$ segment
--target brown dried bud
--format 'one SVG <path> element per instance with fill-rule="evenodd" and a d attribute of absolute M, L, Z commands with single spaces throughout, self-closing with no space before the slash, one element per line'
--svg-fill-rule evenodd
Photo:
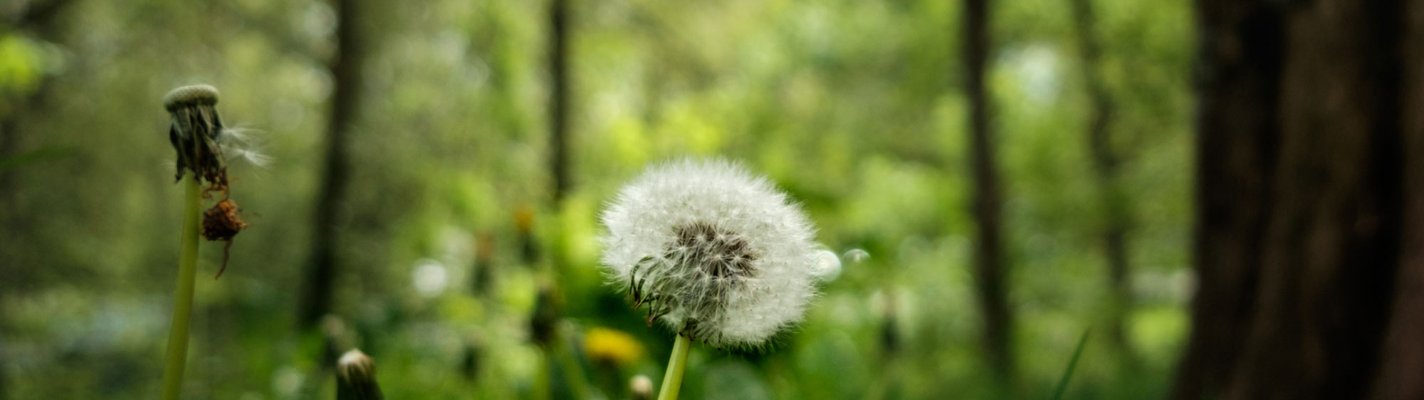
<path fill-rule="evenodd" d="M 241 218 L 239 214 L 240 210 L 235 202 L 230 199 L 223 199 L 204 212 L 202 226 L 202 236 L 209 241 L 221 240 L 225 242 L 222 264 L 215 278 L 220 277 L 225 270 L 228 260 L 229 252 L 233 238 L 248 226 Z"/>
<path fill-rule="evenodd" d="M 223 199 L 204 212 L 203 227 L 202 233 L 205 239 L 210 241 L 225 240 L 230 240 L 248 226 L 239 215 L 240 210 L 235 202 L 230 199 Z"/>

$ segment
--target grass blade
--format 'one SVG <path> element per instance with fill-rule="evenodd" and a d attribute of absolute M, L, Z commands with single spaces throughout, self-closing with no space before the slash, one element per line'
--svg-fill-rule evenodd
<path fill-rule="evenodd" d="M 1061 377 L 1052 396 L 1052 400 L 1061 400 L 1065 392 L 1069 382 L 1073 374 L 1087 342 L 1091 329 L 1086 329 L 1078 342 L 1068 365 Z"/>

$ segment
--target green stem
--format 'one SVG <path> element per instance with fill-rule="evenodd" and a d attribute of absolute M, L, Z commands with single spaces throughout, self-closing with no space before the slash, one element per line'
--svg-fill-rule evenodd
<path fill-rule="evenodd" d="M 1066 370 L 1062 375 L 1057 385 L 1052 398 L 1054 400 L 1062 399 L 1069 382 L 1080 359 L 1089 336 L 1091 329 L 1086 329 L 1080 338 L 1072 355 Z"/>
<path fill-rule="evenodd" d="M 546 365 L 542 365 L 536 377 L 536 381 L 532 391 L 533 395 L 532 398 L 540 400 L 547 400 L 552 399 L 552 376 L 553 360 L 551 355 L 546 350 L 544 359 Z"/>
<path fill-rule="evenodd" d="M 690 349 L 690 340 L 682 335 L 678 335 L 675 341 L 674 346 L 660 391 L 658 400 L 674 400 L 678 398 L 680 388 L 686 365 L 687 359 Z"/>
<path fill-rule="evenodd" d="M 589 398 L 587 395 L 588 391 L 585 374 L 577 360 L 573 349 L 566 339 L 561 333 L 566 330 L 561 328 L 556 331 L 555 339 L 557 343 L 554 350 L 564 372 L 564 377 L 572 395 L 576 398 L 582 399 Z"/>
<path fill-rule="evenodd" d="M 198 248 L 199 224 L 201 201 L 199 182 L 194 174 L 187 174 L 184 179 L 185 193 L 184 223 L 181 233 L 181 251 L 177 286 L 175 290 L 175 302 L 167 347 L 162 400 L 174 400 L 178 398 L 181 390 L 186 358 L 189 333 L 189 324 L 193 302 Z"/>

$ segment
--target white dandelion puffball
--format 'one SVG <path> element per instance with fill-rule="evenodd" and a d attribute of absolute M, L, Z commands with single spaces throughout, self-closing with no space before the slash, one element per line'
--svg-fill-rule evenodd
<path fill-rule="evenodd" d="M 784 328 L 799 322 L 810 299 L 815 295 L 814 281 L 827 274 L 826 250 L 813 241 L 814 230 L 802 211 L 765 178 L 755 177 L 737 164 L 721 160 L 704 161 L 684 160 L 652 167 L 623 188 L 601 216 L 605 227 L 603 265 L 615 286 L 631 293 L 635 308 L 647 303 L 649 325 L 656 319 L 676 332 L 713 347 L 756 348 Z"/>

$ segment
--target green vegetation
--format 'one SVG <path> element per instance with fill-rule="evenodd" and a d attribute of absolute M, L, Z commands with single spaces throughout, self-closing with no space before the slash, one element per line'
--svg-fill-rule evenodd
<path fill-rule="evenodd" d="M 1122 346 L 1097 333 L 1088 347 L 1079 340 L 1085 326 L 1102 333 L 1113 306 L 1100 232 L 1108 221 L 1088 150 L 1088 101 L 1068 2 L 1034 0 L 992 1 L 990 80 L 1003 184 L 1009 303 L 1017 312 L 1018 379 L 1014 388 L 995 387 L 979 344 L 980 321 L 972 290 L 966 100 L 962 94 L 958 1 L 733 0 L 716 2 L 570 1 L 570 190 L 559 205 L 550 201 L 544 2 L 437 0 L 415 4 L 366 1 L 363 87 L 348 140 L 349 181 L 334 223 L 337 266 L 330 322 L 309 331 L 297 327 L 302 283 L 311 259 L 331 97 L 334 9 L 321 1 L 227 0 L 213 2 L 72 0 L 44 24 L 0 26 L 0 399 L 152 399 L 162 391 L 165 338 L 179 253 L 173 250 L 183 188 L 174 184 L 161 96 L 175 86 L 203 82 L 223 89 L 222 114 L 228 126 L 251 130 L 252 145 L 273 159 L 265 168 L 235 159 L 228 167 L 248 224 L 220 280 L 196 279 L 183 399 L 334 399 L 334 356 L 356 347 L 380 363 L 380 388 L 388 399 L 562 397 L 584 389 L 623 399 L 633 375 L 662 376 L 676 333 L 645 325 L 643 314 L 606 286 L 599 268 L 598 215 L 617 188 L 652 162 L 690 155 L 740 159 L 792 194 L 819 229 L 816 239 L 840 253 L 858 249 L 870 255 L 821 287 L 802 324 L 775 338 L 763 352 L 727 352 L 692 346 L 680 392 L 683 399 L 1051 398 L 1072 359 L 1072 381 L 1061 398 L 1141 399 L 1165 394 L 1188 327 L 1190 203 L 1190 8 L 1186 0 L 1095 0 L 1104 84 L 1116 103 L 1112 145 L 1124 156 L 1120 177 L 1129 230 L 1130 296 Z M 633 336 L 643 348 L 627 360 L 605 361 L 587 355 L 584 335 L 595 327 Z M 557 281 L 556 345 L 534 344 L 531 323 L 547 280 Z M 198 275 L 218 272 L 222 243 L 203 243 Z M 63 0 L 21 0 L 20 9 Z"/>

